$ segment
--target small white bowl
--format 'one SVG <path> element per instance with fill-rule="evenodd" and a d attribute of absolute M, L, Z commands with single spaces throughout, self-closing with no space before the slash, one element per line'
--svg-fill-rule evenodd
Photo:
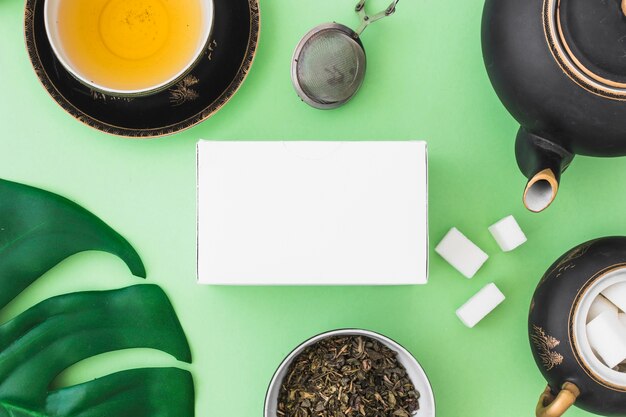
<path fill-rule="evenodd" d="M 143 96 L 158 92 L 174 84 L 183 78 L 192 69 L 203 54 L 209 43 L 214 21 L 214 0 L 201 0 L 206 15 L 205 26 L 202 31 L 202 35 L 198 39 L 198 43 L 193 56 L 175 75 L 154 85 L 142 89 L 122 90 L 108 87 L 97 83 L 90 80 L 75 67 L 71 63 L 63 47 L 63 43 L 59 34 L 58 26 L 58 17 L 59 4 L 64 0 L 45 0 L 44 9 L 44 22 L 48 39 L 50 43 L 53 53 L 67 71 L 80 82 L 96 91 L 116 96 Z"/>
<path fill-rule="evenodd" d="M 277 412 L 278 398 L 282 382 L 288 371 L 289 367 L 295 358 L 306 348 L 314 344 L 323 339 L 338 336 L 364 336 L 378 341 L 385 345 L 397 353 L 398 361 L 404 366 L 411 381 L 420 394 L 419 403 L 419 409 L 414 417 L 435 417 L 435 402 L 432 388 L 428 379 L 422 368 L 417 361 L 409 352 L 396 342 L 380 334 L 366 330 L 354 329 L 342 329 L 321 334 L 306 341 L 300 345 L 285 358 L 274 375 L 270 383 L 265 400 L 264 411 L 264 417 L 278 417 Z"/>

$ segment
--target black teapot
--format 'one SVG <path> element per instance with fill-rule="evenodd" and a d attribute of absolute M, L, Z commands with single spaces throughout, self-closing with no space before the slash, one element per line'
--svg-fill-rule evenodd
<path fill-rule="evenodd" d="M 529 337 L 534 358 L 543 375 L 548 382 L 548 386 L 538 402 L 536 413 L 537 417 L 559 417 L 573 404 L 583 409 L 604 416 L 626 416 L 626 374 L 607 367 L 593 351 L 587 336 L 586 326 L 590 316 L 591 305 L 601 292 L 615 284 L 626 281 L 626 237 L 610 237 L 587 242 L 572 249 L 556 261 L 541 279 L 532 299 L 529 317 Z"/>
<path fill-rule="evenodd" d="M 626 0 L 486 0 L 483 16 L 482 39 L 484 60 L 491 82 L 503 104 L 521 125 L 516 142 L 516 154 L 519 167 L 529 180 L 524 193 L 524 203 L 531 210 L 537 212 L 544 210 L 555 198 L 561 176 L 576 154 L 605 157 L 626 155 Z"/>

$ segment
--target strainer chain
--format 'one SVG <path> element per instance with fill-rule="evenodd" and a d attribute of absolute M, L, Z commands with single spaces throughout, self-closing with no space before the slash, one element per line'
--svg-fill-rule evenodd
<path fill-rule="evenodd" d="M 386 9 L 382 11 L 372 15 L 368 15 L 365 9 L 366 0 L 360 0 L 355 9 L 359 16 L 361 20 L 361 26 L 356 31 L 357 35 L 361 36 L 361 34 L 365 29 L 370 24 L 379 20 L 383 18 L 392 15 L 396 11 L 396 7 L 399 1 L 400 0 L 393 0 L 391 4 Z"/>

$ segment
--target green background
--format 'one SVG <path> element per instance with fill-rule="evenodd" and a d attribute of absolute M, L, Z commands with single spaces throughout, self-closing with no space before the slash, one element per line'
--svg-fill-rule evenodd
<path fill-rule="evenodd" d="M 167 138 L 141 141 L 111 137 L 82 125 L 61 110 L 38 83 L 25 51 L 22 30 L 23 3 L 18 0 L 0 0 L 0 177 L 39 186 L 75 200 L 104 219 L 134 243 L 147 265 L 150 282 L 162 285 L 173 300 L 189 338 L 195 359 L 191 367 L 197 386 L 197 416 L 260 417 L 267 385 L 282 358 L 307 337 L 334 328 L 359 327 L 381 332 L 407 347 L 420 361 L 432 381 L 440 417 L 472 417 L 531 416 L 545 383 L 531 358 L 526 329 L 527 310 L 536 282 L 552 261 L 575 244 L 604 235 L 626 234 L 626 199 L 620 190 L 626 179 L 626 160 L 577 158 L 564 176 L 558 199 L 546 212 L 536 215 L 525 211 L 520 200 L 525 180 L 517 170 L 513 153 L 513 139 L 518 127 L 499 102 L 490 85 L 482 64 L 480 41 L 481 0 L 432 1 L 402 1 L 396 15 L 369 28 L 362 38 L 370 59 L 366 82 L 356 99 L 343 108 L 330 112 L 316 111 L 299 102 L 290 84 L 290 59 L 294 46 L 310 27 L 333 19 L 356 27 L 353 0 L 294 1 L 290 0 L 262 0 L 262 39 L 252 71 L 237 96 L 213 118 L 188 131 Z M 433 248 L 452 225 L 457 227 L 492 256 L 472 281 L 464 278 L 431 250 L 430 284 L 421 287 L 377 288 L 229 288 L 201 287 L 195 284 L 195 143 L 199 138 L 233 140 L 247 139 L 286 140 L 424 139 L 429 142 L 430 174 L 430 237 Z M 119 260 L 106 254 L 89 253 L 78 255 L 54 269 L 0 314 L 2 322 L 44 298 L 67 291 L 113 288 L 138 283 Z M 100 356 L 78 365 L 60 381 L 71 384 L 128 367 L 177 364 L 166 355 L 153 352 L 133 351 Z M 498 284 L 508 300 L 473 330 L 465 328 L 455 316 L 455 309 L 490 281 Z M 512 253 L 501 253 L 486 227 L 513 213 L 529 237 L 528 243 Z M 374 0 L 372 6 L 385 8 L 386 0 Z M 586 415 L 576 409 L 569 416 Z"/>

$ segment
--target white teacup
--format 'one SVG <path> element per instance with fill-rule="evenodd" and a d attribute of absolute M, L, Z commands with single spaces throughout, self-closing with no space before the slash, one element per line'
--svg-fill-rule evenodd
<path fill-rule="evenodd" d="M 183 78 L 203 55 L 209 42 L 214 20 L 214 5 L 212 0 L 45 0 L 44 18 L 47 34 L 54 53 L 65 69 L 81 82 L 94 90 L 112 95 L 125 96 L 148 95 L 171 86 Z"/>

